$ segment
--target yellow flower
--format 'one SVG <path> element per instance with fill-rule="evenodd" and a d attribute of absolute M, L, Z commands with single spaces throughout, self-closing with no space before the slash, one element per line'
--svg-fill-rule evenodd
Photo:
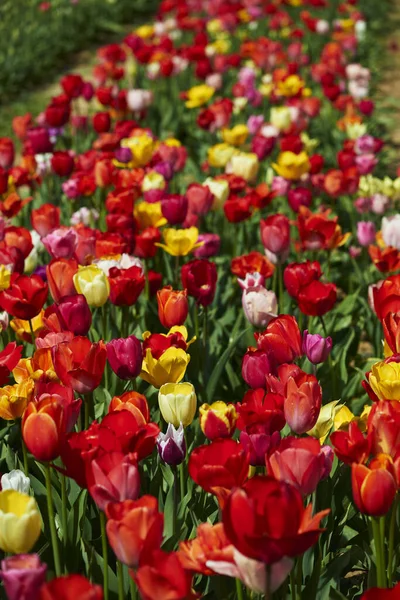
<path fill-rule="evenodd" d="M 150 203 L 143 201 L 134 206 L 134 215 L 139 223 L 140 229 L 144 229 L 150 227 L 160 227 L 166 224 L 167 220 L 162 216 L 161 202 Z"/>
<path fill-rule="evenodd" d="M 28 321 L 16 318 L 13 318 L 10 323 L 11 328 L 14 330 L 18 338 L 27 342 L 30 343 L 32 338 L 30 326 L 30 322 Z M 38 315 L 31 320 L 33 332 L 35 337 L 37 337 L 37 334 L 44 328 L 44 324 L 43 319 L 44 309 Z"/>
<path fill-rule="evenodd" d="M 152 172 L 147 173 L 143 179 L 142 184 L 142 191 L 145 192 L 155 189 L 164 189 L 166 186 L 166 182 L 163 176 L 159 173 L 155 171 L 150 171 Z"/>
<path fill-rule="evenodd" d="M 41 518 L 35 499 L 30 496 L 11 489 L 0 491 L 0 548 L 5 552 L 16 554 L 26 553 L 30 551 L 39 537 L 41 530 Z"/>
<path fill-rule="evenodd" d="M 214 34 L 219 33 L 222 29 L 222 24 L 220 19 L 215 18 L 207 22 L 206 28 L 209 33 Z"/>
<path fill-rule="evenodd" d="M 149 163 L 157 146 L 157 142 L 150 137 L 146 132 L 144 134 L 123 139 L 121 142 L 121 147 L 125 147 L 130 149 L 132 154 L 132 167 L 143 167 Z"/>
<path fill-rule="evenodd" d="M 157 388 L 160 388 L 163 384 L 170 383 L 176 383 L 182 380 L 186 371 L 187 366 L 190 360 L 190 355 L 186 353 L 183 349 L 170 346 L 157 360 L 153 357 L 150 349 L 146 349 L 146 354 L 142 364 L 142 370 L 139 376 L 147 382 Z"/>
<path fill-rule="evenodd" d="M 201 84 L 190 88 L 187 92 L 187 99 L 185 103 L 186 108 L 196 108 L 201 106 L 208 102 L 211 99 L 215 92 L 214 88 L 205 84 Z"/>
<path fill-rule="evenodd" d="M 249 133 L 248 127 L 244 124 L 239 124 L 230 129 L 225 129 L 227 128 L 222 129 L 222 137 L 224 141 L 228 144 L 235 146 L 239 146 L 243 145 L 246 141 Z"/>
<path fill-rule="evenodd" d="M 350 139 L 354 140 L 359 138 L 367 133 L 367 127 L 365 124 L 361 123 L 347 123 L 346 126 L 346 133 L 349 138 Z"/>
<path fill-rule="evenodd" d="M 10 285 L 11 271 L 4 266 L 5 265 L 0 265 L 0 291 L 7 289 Z"/>
<path fill-rule="evenodd" d="M 99 307 L 104 305 L 107 301 L 110 291 L 110 285 L 107 277 L 101 269 L 95 265 L 90 265 L 88 266 L 79 266 L 78 272 L 73 277 L 73 282 L 78 293 L 84 295 L 87 301 L 90 306 Z"/>
<path fill-rule="evenodd" d="M 147 39 L 153 36 L 154 32 L 154 26 L 149 24 L 146 25 L 146 24 L 139 27 L 135 30 L 135 34 L 142 38 L 143 39 Z"/>
<path fill-rule="evenodd" d="M 291 112 L 288 107 L 272 107 L 270 113 L 270 123 L 276 128 L 281 131 L 284 131 L 290 128 L 292 121 Z"/>
<path fill-rule="evenodd" d="M 174 427 L 179 427 L 180 423 L 185 427 L 192 423 L 197 409 L 197 399 L 193 385 L 189 383 L 166 383 L 160 387 L 158 398 L 160 410 L 165 421 L 174 425 Z"/>
<path fill-rule="evenodd" d="M 317 422 L 311 430 L 307 431 L 307 434 L 311 436 L 316 438 L 323 444 L 325 440 L 333 426 L 335 416 L 340 412 L 342 408 L 347 408 L 342 405 L 339 405 L 339 399 L 322 406 Z"/>
<path fill-rule="evenodd" d="M 232 173 L 237 176 L 241 177 L 247 181 L 254 181 L 257 176 L 259 168 L 259 161 L 257 155 L 254 153 L 249 153 L 241 152 L 232 156 L 232 158 L 227 168 L 226 172 Z"/>
<path fill-rule="evenodd" d="M 32 357 L 21 359 L 13 371 L 13 375 L 17 383 L 21 383 L 25 382 L 28 385 L 33 385 L 33 382 L 41 379 L 45 379 L 51 381 L 59 381 L 58 377 L 55 372 L 52 360 L 50 348 L 42 348 L 35 351 Z"/>
<path fill-rule="evenodd" d="M 356 417 L 348 407 L 344 405 L 341 405 L 334 415 L 333 422 L 334 430 L 347 430 L 350 423 L 356 419 Z"/>
<path fill-rule="evenodd" d="M 277 86 L 279 94 L 286 97 L 290 97 L 295 96 L 301 91 L 304 86 L 304 82 L 298 75 L 294 74 L 289 76 L 285 79 L 278 82 Z"/>
<path fill-rule="evenodd" d="M 163 233 L 165 244 L 157 243 L 155 244 L 163 249 L 172 256 L 186 256 L 194 249 L 200 247 L 203 243 L 197 243 L 199 231 L 196 227 L 192 227 L 185 229 L 177 229 L 169 228 L 164 230 Z"/>
<path fill-rule="evenodd" d="M 378 397 L 379 399 L 394 400 L 400 401 L 400 363 L 394 362 L 387 363 L 383 361 L 375 363 L 372 367 L 369 381 L 372 389 Z"/>
<path fill-rule="evenodd" d="M 21 417 L 28 403 L 32 396 L 34 387 L 34 383 L 32 379 L 28 379 L 19 383 L 1 388 L 0 389 L 0 418 L 7 420 L 14 420 Z"/>
<path fill-rule="evenodd" d="M 234 154 L 237 150 L 232 146 L 226 143 L 220 143 L 222 144 L 217 144 L 209 148 L 207 157 L 209 165 L 213 167 L 225 167 Z"/>
<path fill-rule="evenodd" d="M 204 404 L 199 408 L 200 416 L 200 426 L 205 436 L 209 439 L 214 439 L 218 437 L 231 437 L 235 429 L 238 416 L 234 404 L 227 404 L 222 401 L 216 401 L 210 405 Z"/>
<path fill-rule="evenodd" d="M 290 151 L 286 151 L 279 154 L 277 162 L 272 165 L 276 172 L 281 176 L 289 180 L 297 180 L 301 178 L 301 176 L 309 172 L 311 167 L 308 155 L 303 151 L 298 154 L 296 154 Z"/>
<path fill-rule="evenodd" d="M 181 142 L 175 138 L 168 138 L 161 143 L 165 144 L 166 146 L 173 147 L 181 147 Z"/>
<path fill-rule="evenodd" d="M 214 196 L 213 209 L 217 209 L 222 207 L 224 203 L 227 199 L 229 195 L 229 185 L 227 181 L 223 179 L 219 180 L 216 180 L 212 178 L 208 178 L 204 181 L 203 185 L 208 187 L 211 192 Z"/>
<path fill-rule="evenodd" d="M 231 46 L 230 41 L 226 39 L 221 38 L 216 40 L 212 43 L 207 45 L 205 51 L 207 56 L 213 56 L 216 54 L 227 54 Z"/>

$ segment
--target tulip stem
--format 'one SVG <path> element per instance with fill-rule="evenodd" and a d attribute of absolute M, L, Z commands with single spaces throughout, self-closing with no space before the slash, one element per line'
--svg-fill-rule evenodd
<path fill-rule="evenodd" d="M 30 330 L 32 341 L 32 345 L 35 346 L 35 338 L 33 324 L 31 319 L 29 319 L 29 324 Z"/>
<path fill-rule="evenodd" d="M 377 574 L 377 587 L 382 588 L 386 587 L 385 579 L 384 564 L 383 547 L 381 535 L 381 528 L 379 519 L 372 517 L 372 525 L 373 535 L 375 546 L 375 559 Z"/>
<path fill-rule="evenodd" d="M 180 489 L 181 503 L 186 494 L 185 483 L 185 477 L 184 460 L 179 466 L 180 487 Z"/>
<path fill-rule="evenodd" d="M 335 398 L 336 396 L 336 379 L 332 356 L 331 352 L 330 351 L 328 358 L 329 369 L 331 374 L 332 386 L 332 397 Z M 322 315 L 319 316 L 320 320 L 323 330 L 325 338 L 327 338 L 328 334 L 324 319 Z"/>
<path fill-rule="evenodd" d="M 102 544 L 103 564 L 103 582 L 104 600 L 108 600 L 109 596 L 108 570 L 108 551 L 106 529 L 106 520 L 105 513 L 100 512 L 100 523 Z"/>
<path fill-rule="evenodd" d="M 395 532 L 397 520 L 397 512 L 399 500 L 398 493 L 392 507 L 392 512 L 390 522 L 388 548 L 388 586 L 392 588 L 393 580 L 393 569 L 394 547 L 394 542 Z"/>
<path fill-rule="evenodd" d="M 178 500 L 178 474 L 177 467 L 175 466 L 171 469 L 173 469 L 173 478 L 174 476 L 173 483 L 173 535 L 175 535 L 177 530 L 177 522 Z"/>
<path fill-rule="evenodd" d="M 240 579 L 238 578 L 236 578 L 236 584 L 237 600 L 243 600 L 243 592 L 242 583 Z"/>
<path fill-rule="evenodd" d="M 199 311 L 197 301 L 194 306 L 194 327 L 196 339 L 200 338 L 199 337 L 199 320 L 198 313 Z"/>
<path fill-rule="evenodd" d="M 22 449 L 23 461 L 24 472 L 27 477 L 29 477 L 28 457 L 27 450 L 24 440 L 21 437 L 21 445 Z"/>
<path fill-rule="evenodd" d="M 302 591 L 303 571 L 303 557 L 302 555 L 297 558 L 297 598 L 300 600 L 301 598 Z"/>
<path fill-rule="evenodd" d="M 295 568 L 293 567 L 290 574 L 290 582 L 291 594 L 291 598 L 292 600 L 296 600 L 296 583 L 295 572 Z"/>
<path fill-rule="evenodd" d="M 61 489 L 62 511 L 62 518 L 63 540 L 63 544 L 66 548 L 68 535 L 67 526 L 67 502 L 66 483 L 66 479 L 65 475 L 61 474 L 60 476 L 61 480 Z"/>
<path fill-rule="evenodd" d="M 54 562 L 55 573 L 58 578 L 61 574 L 61 570 L 59 553 L 58 540 L 55 524 L 55 518 L 52 497 L 51 473 L 49 464 L 46 464 L 45 468 L 46 490 L 47 503 L 49 523 Z"/>
<path fill-rule="evenodd" d="M 121 562 L 117 560 L 117 570 L 118 590 L 118 600 L 124 600 L 125 596 L 124 589 L 124 581 L 123 566 Z"/>
<path fill-rule="evenodd" d="M 135 583 L 131 576 L 130 579 L 130 590 L 131 600 L 137 600 L 137 588 Z"/>

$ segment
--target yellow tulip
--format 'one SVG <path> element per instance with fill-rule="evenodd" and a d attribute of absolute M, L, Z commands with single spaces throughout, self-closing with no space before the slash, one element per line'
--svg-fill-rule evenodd
<path fill-rule="evenodd" d="M 164 352 L 161 355 L 158 359 L 154 358 L 149 347 L 146 351 L 146 354 L 143 360 L 140 377 L 147 382 L 157 388 L 167 383 L 176 383 L 181 381 L 185 374 L 187 366 L 190 360 L 190 355 L 186 353 L 183 349 L 171 346 Z"/>
<path fill-rule="evenodd" d="M 21 417 L 28 403 L 32 396 L 34 387 L 34 383 L 32 379 L 27 379 L 17 384 L 6 386 L 0 388 L 0 418 L 7 420 L 14 420 Z"/>
<path fill-rule="evenodd" d="M 276 128 L 281 131 L 284 131 L 290 128 L 292 121 L 291 112 L 288 107 L 272 107 L 270 113 L 270 123 Z"/>
<path fill-rule="evenodd" d="M 340 412 L 342 408 L 347 408 L 342 405 L 339 405 L 339 399 L 322 406 L 317 422 L 311 430 L 307 431 L 307 434 L 311 436 L 316 438 L 323 444 L 325 440 L 333 426 L 334 422 L 335 415 Z"/>
<path fill-rule="evenodd" d="M 147 39 L 152 37 L 154 33 L 154 26 L 149 24 L 146 24 L 139 27 L 135 30 L 135 34 L 137 35 L 143 39 Z"/>
<path fill-rule="evenodd" d="M 174 425 L 174 427 L 179 427 L 180 423 L 185 427 L 192 423 L 197 409 L 197 397 L 193 385 L 189 383 L 166 383 L 160 387 L 158 398 L 161 413 L 165 421 Z"/>
<path fill-rule="evenodd" d="M 41 517 L 36 503 L 34 498 L 14 490 L 10 489 L 0 492 L 0 548 L 5 552 L 16 554 L 25 553 L 30 551 L 39 537 L 41 530 Z"/>
<path fill-rule="evenodd" d="M 234 155 L 233 155 L 226 172 L 232 173 L 237 176 L 241 177 L 247 181 L 253 181 L 257 176 L 259 168 L 259 161 L 257 155 L 254 153 L 250 153 L 240 152 Z"/>
<path fill-rule="evenodd" d="M 99 307 L 103 306 L 107 301 L 110 291 L 110 285 L 107 277 L 101 269 L 95 265 L 91 265 L 87 266 L 79 266 L 78 272 L 74 275 L 73 280 L 76 291 L 80 294 L 84 295 L 87 301 L 90 306 Z"/>
<path fill-rule="evenodd" d="M 209 165 L 216 168 L 225 167 L 234 154 L 237 150 L 232 146 L 226 143 L 222 143 L 213 146 L 209 148 L 207 158 Z"/>
<path fill-rule="evenodd" d="M 142 191 L 145 192 L 156 189 L 164 189 L 166 186 L 166 182 L 163 176 L 155 171 L 150 171 L 152 172 L 147 173 L 143 179 L 142 184 Z"/>
<path fill-rule="evenodd" d="M 2 291 L 6 289 L 10 286 L 11 273 L 12 272 L 3 265 L 0 265 L 0 291 Z"/>
<path fill-rule="evenodd" d="M 166 224 L 167 220 L 163 217 L 161 207 L 161 202 L 150 203 L 143 201 L 134 206 L 134 215 L 139 224 L 141 230 L 150 227 L 160 227 Z"/>
<path fill-rule="evenodd" d="M 31 333 L 30 322 L 28 321 L 16 318 L 13 318 L 10 323 L 11 328 L 14 330 L 18 338 L 23 340 L 27 342 L 31 342 L 32 337 Z M 35 338 L 39 332 L 45 327 L 43 320 L 44 309 L 38 315 L 31 320 L 32 327 Z"/>
<path fill-rule="evenodd" d="M 239 146 L 243 145 L 246 141 L 249 134 L 248 127 L 244 124 L 239 124 L 230 129 L 223 128 L 222 132 L 222 137 L 224 141 L 228 144 L 235 146 Z"/>
<path fill-rule="evenodd" d="M 132 167 L 142 167 L 147 165 L 150 161 L 158 143 L 146 133 L 144 134 L 123 139 L 121 142 L 121 147 L 125 147 L 130 149 L 132 154 Z"/>
<path fill-rule="evenodd" d="M 277 86 L 279 94 L 283 96 L 288 97 L 296 96 L 301 90 L 304 86 L 304 82 L 298 75 L 294 74 L 289 76 L 284 80 L 278 82 Z"/>
<path fill-rule="evenodd" d="M 297 154 L 290 151 L 286 151 L 279 154 L 277 162 L 272 164 L 273 167 L 278 174 L 288 180 L 297 180 L 301 178 L 301 176 L 309 172 L 311 167 L 308 155 L 304 151 Z"/>
<path fill-rule="evenodd" d="M 172 256 L 186 256 L 194 249 L 200 247 L 203 243 L 197 243 L 199 231 L 196 227 L 192 227 L 185 229 L 175 229 L 169 228 L 164 230 L 163 233 L 165 244 L 157 243 L 155 244 L 163 249 Z"/>
<path fill-rule="evenodd" d="M 372 389 L 378 397 L 379 399 L 396 400 L 400 400 L 400 363 L 394 362 L 387 363 L 383 361 L 375 363 L 372 367 L 369 381 Z"/>
<path fill-rule="evenodd" d="M 187 92 L 187 99 L 185 103 L 186 108 L 197 108 L 207 103 L 211 99 L 215 92 L 214 88 L 205 84 L 201 84 L 190 88 Z"/>
<path fill-rule="evenodd" d="M 212 178 L 208 178 L 204 181 L 203 185 L 208 187 L 214 197 L 213 207 L 211 208 L 216 209 L 221 208 L 227 199 L 229 195 L 229 186 L 228 182 L 224 179 L 218 180 Z"/>

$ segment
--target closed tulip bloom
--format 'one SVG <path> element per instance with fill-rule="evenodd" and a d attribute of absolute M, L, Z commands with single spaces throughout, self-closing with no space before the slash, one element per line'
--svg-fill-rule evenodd
<path fill-rule="evenodd" d="M 369 245 L 374 243 L 376 234 L 376 228 L 374 223 L 370 221 L 359 221 L 357 224 L 357 237 L 358 241 L 361 246 L 368 247 Z"/>
<path fill-rule="evenodd" d="M 78 238 L 76 231 L 72 228 L 63 227 L 54 230 L 42 238 L 42 242 L 52 259 L 58 259 L 62 258 L 69 259 L 73 257 L 76 249 Z"/>
<path fill-rule="evenodd" d="M 314 364 L 318 364 L 326 361 L 331 351 L 332 347 L 332 338 L 330 337 L 324 338 L 318 334 L 309 334 L 307 329 L 303 334 L 303 343 L 302 348 L 304 353 L 307 357 L 310 362 Z"/>
<path fill-rule="evenodd" d="M 261 239 L 265 248 L 276 255 L 281 256 L 288 250 L 290 243 L 290 223 L 287 216 L 280 214 L 275 214 L 260 222 Z"/>
<path fill-rule="evenodd" d="M 186 256 L 193 250 L 197 248 L 202 244 L 198 242 L 199 230 L 195 227 L 191 227 L 187 229 L 165 229 L 163 232 L 164 244 L 158 243 L 154 244 L 164 249 L 169 254 L 173 256 Z"/>
<path fill-rule="evenodd" d="M 23 414 L 28 403 L 32 396 L 33 392 L 34 382 L 31 380 L 27 380 L 15 385 L 0 388 L 0 418 L 7 420 L 14 420 L 20 418 Z"/>
<path fill-rule="evenodd" d="M 348 431 L 335 431 L 331 434 L 330 439 L 336 455 L 343 462 L 350 465 L 353 463 L 363 463 L 367 461 L 369 457 L 371 449 L 371 439 L 368 435 L 366 438 L 360 430 L 357 422 L 353 421 L 349 424 Z"/>
<path fill-rule="evenodd" d="M 70 331 L 77 336 L 83 336 L 87 334 L 92 324 L 92 314 L 86 299 L 84 295 L 78 294 L 71 295 L 62 297 L 56 308 L 56 312 L 61 319 L 63 325 L 66 330 Z"/>
<path fill-rule="evenodd" d="M 182 463 L 186 455 L 186 444 L 183 425 L 182 422 L 177 430 L 170 422 L 164 435 L 161 431 L 157 438 L 157 446 L 159 454 L 162 460 L 167 464 L 175 466 Z"/>
<path fill-rule="evenodd" d="M 40 313 L 47 298 L 48 292 L 47 284 L 37 275 L 27 276 L 14 273 L 11 277 L 11 285 L 0 293 L 0 304 L 1 308 L 13 316 L 25 320 L 30 320 Z"/>
<path fill-rule="evenodd" d="M 199 597 L 192 590 L 192 572 L 186 569 L 182 566 L 177 554 L 173 552 L 168 553 L 161 550 L 154 550 L 133 576 L 140 593 L 142 600 L 159 600 L 168 598 L 171 600 L 194 600 Z"/>
<path fill-rule="evenodd" d="M 199 234 L 198 242 L 203 244 L 194 251 L 194 256 L 198 259 L 204 259 L 210 258 L 219 254 L 220 247 L 221 243 L 221 239 L 218 234 L 208 233 Z"/>
<path fill-rule="evenodd" d="M 276 364 L 292 363 L 298 357 L 302 355 L 301 342 L 301 334 L 296 320 L 293 316 L 287 315 L 280 315 L 271 321 L 264 332 L 255 334 L 258 348 L 267 352 L 274 360 Z"/>
<path fill-rule="evenodd" d="M 121 379 L 126 380 L 135 378 L 140 374 L 142 363 L 142 350 L 140 341 L 133 335 L 132 335 L 127 338 L 114 339 L 106 344 L 108 361 L 113 371 Z"/>
<path fill-rule="evenodd" d="M 312 281 L 311 283 L 301 289 L 297 298 L 299 308 L 303 314 L 311 316 L 322 316 L 331 310 L 336 302 L 337 296 L 337 289 L 335 284 L 331 283 L 324 283 L 320 281 Z"/>
<path fill-rule="evenodd" d="M 36 502 L 32 497 L 13 490 L 0 491 L 0 548 L 5 552 L 15 554 L 27 553 L 31 550 L 39 537 L 42 525 L 41 518 Z"/>
<path fill-rule="evenodd" d="M 290 151 L 286 151 L 279 154 L 277 161 L 277 163 L 273 163 L 273 167 L 278 174 L 288 180 L 297 180 L 310 171 L 311 165 L 307 153 L 303 151 L 298 154 L 296 154 Z"/>
<path fill-rule="evenodd" d="M 75 574 L 65 576 L 56 578 L 42 586 L 38 600 L 103 600 L 103 589 L 101 586 L 90 583 L 84 576 Z"/>
<path fill-rule="evenodd" d="M 321 267 L 318 261 L 306 261 L 303 263 L 292 263 L 287 266 L 284 271 L 284 282 L 286 289 L 291 297 L 297 298 L 301 289 L 313 281 L 318 280 L 322 274 Z"/>
<path fill-rule="evenodd" d="M 265 375 L 272 371 L 271 363 L 267 353 L 262 350 L 258 350 L 253 347 L 248 348 L 246 353 L 243 357 L 242 364 L 242 376 L 247 385 L 253 389 L 260 388 L 266 388 L 266 380 Z"/>
<path fill-rule="evenodd" d="M 30 479 L 21 471 L 17 469 L 12 470 L 8 473 L 3 474 L 1 478 L 1 489 L 4 490 L 8 489 L 12 489 L 21 493 L 25 494 L 29 494 L 30 488 Z"/>
<path fill-rule="evenodd" d="M 236 427 L 237 415 L 235 407 L 233 404 L 227 404 L 221 401 L 217 401 L 210 405 L 206 404 L 201 405 L 199 409 L 200 417 L 200 426 L 202 431 L 207 438 L 211 440 L 218 438 L 230 438 L 233 434 Z"/>
<path fill-rule="evenodd" d="M 161 324 L 168 329 L 174 326 L 183 325 L 188 315 L 188 310 L 187 291 L 173 290 L 171 286 L 166 286 L 157 292 L 158 314 Z"/>
<path fill-rule="evenodd" d="M 196 302 L 202 306 L 209 306 L 212 302 L 215 296 L 217 280 L 217 269 L 215 264 L 205 259 L 196 259 L 198 260 L 193 260 L 183 265 L 181 271 L 182 284 L 186 288 L 189 295 L 195 298 Z"/>
<path fill-rule="evenodd" d="M 185 195 L 169 194 L 161 201 L 161 205 L 163 217 L 167 219 L 168 223 L 172 225 L 180 224 L 184 222 L 188 211 L 188 201 Z"/>
<path fill-rule="evenodd" d="M 61 208 L 49 203 L 41 205 L 39 208 L 31 210 L 31 223 L 34 230 L 42 237 L 46 236 L 52 231 L 60 226 L 60 218 Z"/>
<path fill-rule="evenodd" d="M 373 365 L 368 379 L 370 387 L 379 399 L 384 400 L 399 400 L 400 396 L 400 363 L 389 358 L 383 361 L 378 362 Z"/>
<path fill-rule="evenodd" d="M 286 388 L 286 396 L 284 404 L 284 412 L 286 421 L 294 432 L 298 434 L 303 434 L 312 428 L 317 421 L 322 402 L 322 390 L 315 376 L 302 373 L 296 377 L 289 377 Z"/>
<path fill-rule="evenodd" d="M 399 596 L 400 592 L 400 583 L 399 583 L 390 589 L 384 589 L 376 587 L 372 588 L 368 590 L 362 595 L 360 600 L 397 600 Z"/>
<path fill-rule="evenodd" d="M 76 336 L 71 342 L 63 342 L 57 345 L 52 348 L 52 358 L 55 371 L 63 384 L 70 387 L 80 394 L 87 394 L 91 392 L 100 385 L 106 362 L 107 353 L 105 343 L 102 341 L 92 344 L 88 338 L 80 336 Z"/>
<path fill-rule="evenodd" d="M 245 315 L 250 324 L 258 328 L 266 327 L 271 320 L 277 316 L 278 307 L 276 295 L 273 291 L 269 290 L 262 286 L 258 286 L 253 288 L 244 289 L 242 293 L 242 304 Z"/>
<path fill-rule="evenodd" d="M 397 488 L 396 483 L 391 473 L 386 468 L 376 468 L 372 469 L 360 464 L 352 464 L 352 488 L 354 501 L 358 509 L 362 513 L 371 516 L 377 517 L 386 515 L 390 509 L 396 494 Z"/>
<path fill-rule="evenodd" d="M 109 503 L 106 508 L 107 521 L 106 530 L 109 542 L 118 560 L 131 568 L 138 568 L 140 557 L 142 552 L 150 552 L 154 549 L 159 549 L 163 538 L 164 516 L 158 509 L 158 502 L 156 498 L 150 495 L 146 495 L 137 500 L 128 500 L 118 503 Z"/>
<path fill-rule="evenodd" d="M 190 360 L 190 355 L 185 352 L 182 348 L 169 347 L 157 358 L 154 357 L 150 348 L 146 348 L 141 370 L 140 377 L 156 388 L 160 388 L 163 384 L 180 382 L 183 378 L 185 374 L 187 366 Z"/>
<path fill-rule="evenodd" d="M 20 554 L 12 557 L 5 558 L 1 563 L 0 577 L 3 583 L 7 596 L 8 600 L 37 600 L 40 589 L 45 582 L 47 565 L 41 562 L 38 554 Z"/>
<path fill-rule="evenodd" d="M 50 397 L 36 402 L 30 402 L 25 410 L 22 423 L 22 434 L 24 442 L 31 453 L 37 460 L 46 462 L 57 458 L 60 452 L 60 445 L 63 437 L 66 433 L 65 410 L 63 405 Z"/>
<path fill-rule="evenodd" d="M 279 431 L 274 431 L 271 435 L 263 432 L 257 433 L 247 433 L 246 431 L 242 431 L 239 438 L 241 444 L 249 454 L 249 461 L 251 466 L 265 466 L 266 456 L 268 453 L 274 450 L 274 448 L 278 447 L 281 439 Z"/>
<path fill-rule="evenodd" d="M 84 295 L 87 301 L 90 306 L 98 307 L 102 306 L 106 303 L 110 293 L 110 285 L 107 277 L 101 269 L 93 264 L 88 266 L 80 266 L 77 273 L 73 277 L 74 284 L 77 292 Z"/>
<path fill-rule="evenodd" d="M 197 397 L 193 385 L 189 383 L 168 383 L 161 386 L 158 395 L 159 405 L 162 416 L 167 423 L 171 423 L 177 428 L 181 423 L 185 426 L 191 425 L 197 409 Z"/>
<path fill-rule="evenodd" d="M 58 260 L 53 260 L 46 266 L 46 274 L 51 296 L 55 302 L 59 302 L 62 297 L 76 294 L 73 278 L 78 269 L 78 263 L 74 260 L 60 259 Z"/>
<path fill-rule="evenodd" d="M 128 391 L 119 396 L 114 396 L 111 401 L 109 407 L 109 412 L 112 412 L 122 410 L 127 410 L 132 413 L 139 425 L 144 425 L 150 421 L 150 415 L 147 401 L 144 395 L 134 391 Z"/>

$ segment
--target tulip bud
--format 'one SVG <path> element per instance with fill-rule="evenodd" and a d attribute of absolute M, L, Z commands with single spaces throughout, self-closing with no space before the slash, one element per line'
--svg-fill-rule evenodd
<path fill-rule="evenodd" d="M 278 307 L 275 293 L 261 286 L 253 287 L 242 291 L 242 304 L 245 315 L 247 319 L 253 326 L 262 328 L 267 326 L 270 321 L 277 316 Z"/>
<path fill-rule="evenodd" d="M 242 376 L 247 385 L 254 389 L 261 388 L 266 388 L 266 380 L 265 375 L 271 373 L 272 369 L 271 366 L 270 359 L 265 351 L 252 348 L 248 348 L 248 349 L 242 360 Z"/>
<path fill-rule="evenodd" d="M 386 515 L 392 504 L 396 494 L 396 483 L 391 473 L 386 468 L 379 468 L 371 469 L 361 464 L 352 464 L 352 489 L 354 502 L 361 513 L 376 517 Z"/>
<path fill-rule="evenodd" d="M 180 423 L 179 428 L 175 429 L 174 425 L 169 422 L 166 434 L 160 433 L 157 438 L 157 449 L 162 460 L 167 464 L 174 466 L 181 464 L 186 456 L 186 443 L 184 435 L 184 429 L 182 423 Z"/>
<path fill-rule="evenodd" d="M 45 580 L 47 565 L 41 562 L 38 554 L 20 554 L 4 559 L 1 563 L 0 577 L 4 586 L 8 600 L 34 600 L 38 597 L 40 588 L 44 584 Z"/>
<path fill-rule="evenodd" d="M 312 375 L 308 375 L 304 373 L 300 373 L 297 377 L 289 377 L 286 390 L 286 396 L 284 404 L 284 413 L 286 421 L 294 432 L 298 434 L 304 433 L 311 429 L 317 421 L 321 406 L 322 400 L 322 390 L 316 378 Z"/>
<path fill-rule="evenodd" d="M 168 223 L 172 225 L 184 223 L 188 209 L 188 202 L 187 198 L 183 195 L 171 194 L 162 200 L 161 205 L 162 213 L 163 217 L 167 219 Z"/>
<path fill-rule="evenodd" d="M 275 214 L 260 222 L 262 243 L 266 249 L 275 254 L 282 256 L 287 252 L 290 244 L 290 223 L 287 216 L 280 214 Z"/>
<path fill-rule="evenodd" d="M 41 530 L 41 517 L 36 503 L 34 498 L 14 490 L 9 489 L 0 492 L 0 549 L 6 552 L 16 554 L 29 552 L 36 542 L 39 537 Z"/>
<path fill-rule="evenodd" d="M 110 285 L 107 277 L 101 269 L 93 264 L 88 266 L 80 266 L 77 273 L 73 277 L 73 281 L 77 292 L 84 295 L 89 305 L 90 306 L 99 307 L 104 305 L 107 301 L 110 291 Z"/>
<path fill-rule="evenodd" d="M 141 370 L 142 362 L 142 350 L 140 341 L 133 335 L 132 335 L 125 339 L 124 338 L 114 339 L 107 343 L 107 358 L 112 369 L 120 379 L 124 380 L 133 379 L 138 376 Z"/>
<path fill-rule="evenodd" d="M 211 440 L 219 438 L 230 438 L 235 431 L 237 418 L 237 413 L 234 405 L 219 401 L 217 401 L 210 405 L 204 404 L 199 408 L 200 416 L 200 426 L 202 431 L 207 438 Z"/>
<path fill-rule="evenodd" d="M 161 413 L 165 421 L 172 424 L 177 428 L 181 422 L 183 426 L 187 426 L 191 424 L 195 415 L 197 407 L 197 397 L 193 385 L 189 383 L 166 383 L 160 387 L 158 398 Z"/>
<path fill-rule="evenodd" d="M 2 475 L 1 480 L 1 486 L 2 490 L 12 489 L 21 493 L 25 494 L 29 494 L 30 488 L 30 481 L 29 477 L 26 477 L 24 473 L 20 470 L 16 469 L 17 470 L 12 470 L 8 473 Z"/>
<path fill-rule="evenodd" d="M 309 334 L 308 330 L 304 330 L 303 336 L 302 351 L 307 357 L 310 362 L 315 365 L 326 361 L 331 351 L 332 347 L 332 338 L 330 337 L 324 338 L 318 334 Z"/>
<path fill-rule="evenodd" d="M 178 326 L 183 325 L 187 317 L 188 311 L 187 290 L 173 290 L 171 286 L 166 286 L 157 292 L 158 310 L 158 314 L 161 324 L 168 329 L 174 326 Z"/>

